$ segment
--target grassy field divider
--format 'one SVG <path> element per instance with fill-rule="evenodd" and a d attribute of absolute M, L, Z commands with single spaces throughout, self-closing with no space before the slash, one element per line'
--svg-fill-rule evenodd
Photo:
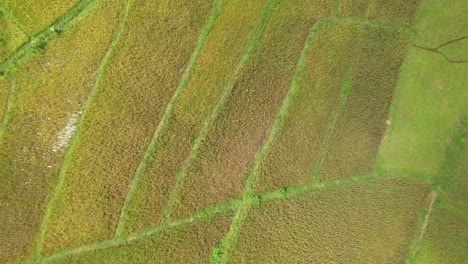
<path fill-rule="evenodd" d="M 253 32 L 248 45 L 246 49 L 243 53 L 234 73 L 228 84 L 226 86 L 223 91 L 220 99 L 213 110 L 210 116 L 205 121 L 205 123 L 195 141 L 189 155 L 183 163 L 181 168 L 176 175 L 176 184 L 170 193 L 168 202 L 163 210 L 164 218 L 164 223 L 169 223 L 172 221 L 171 217 L 173 204 L 176 200 L 191 163 L 197 156 L 200 148 L 207 136 L 213 124 L 220 113 L 221 110 L 228 100 L 234 87 L 238 77 L 244 66 L 256 49 L 262 34 L 272 12 L 279 0 L 269 0 L 265 5 L 264 9 L 262 12 L 261 17 Z"/>
<path fill-rule="evenodd" d="M 69 27 L 95 3 L 98 1 L 94 0 L 81 0 L 65 14 L 58 18 L 48 27 L 43 31 L 31 37 L 29 41 L 21 46 L 21 47 L 0 65 L 0 75 L 4 75 L 13 70 L 23 61 L 35 53 L 36 50 L 44 48 L 49 42 L 59 37 L 63 31 Z"/>
<path fill-rule="evenodd" d="M 268 137 L 266 141 L 256 156 L 252 170 L 247 179 L 242 197 L 242 201 L 233 219 L 229 230 L 219 247 L 215 248 L 212 255 L 211 263 L 227 263 L 230 251 L 237 241 L 238 235 L 247 213 L 248 209 L 252 203 L 252 192 L 255 182 L 258 173 L 261 165 L 268 152 L 270 147 L 284 120 L 288 110 L 290 98 L 296 93 L 297 85 L 298 80 L 306 64 L 306 58 L 314 39 L 315 34 L 320 30 L 322 26 L 331 20 L 327 18 L 318 21 L 312 26 L 303 48 L 293 76 L 292 81 L 287 94 L 277 115 Z"/>
<path fill-rule="evenodd" d="M 180 96 L 182 92 L 187 86 L 189 78 L 200 55 L 206 43 L 206 41 L 218 17 L 221 12 L 225 2 L 224 0 L 216 0 L 214 8 L 210 16 L 204 26 L 200 35 L 195 49 L 191 56 L 187 67 L 173 95 L 167 105 L 160 121 L 156 129 L 144 155 L 135 173 L 121 211 L 118 224 L 115 235 L 117 237 L 121 236 L 122 232 L 124 231 L 126 214 L 131 201 L 132 201 L 140 181 L 143 173 L 146 169 L 158 145 L 157 144 L 161 131 L 167 127 L 168 121 L 173 111 L 175 103 Z"/>
<path fill-rule="evenodd" d="M 0 7 L 0 14 L 2 14 L 10 21 L 19 29 L 20 29 L 25 36 L 29 38 L 30 36 L 29 30 L 27 30 L 25 26 L 21 23 L 19 21 L 14 15 L 2 7 Z"/>
<path fill-rule="evenodd" d="M 70 141 L 70 144 L 66 151 L 64 160 L 60 169 L 58 180 L 47 205 L 43 219 L 41 223 L 36 241 L 36 247 L 32 257 L 38 258 L 41 254 L 42 248 L 45 235 L 52 211 L 63 185 L 65 181 L 68 165 L 72 158 L 73 154 L 73 150 L 79 139 L 79 133 L 82 122 L 87 112 L 88 107 L 99 87 L 104 72 L 110 61 L 116 46 L 119 41 L 127 20 L 132 0 L 127 0 L 125 4 L 124 9 L 121 14 L 119 20 L 113 39 L 108 48 L 99 66 L 97 74 L 92 88 L 80 110 L 80 117 L 77 123 L 75 132 Z"/>

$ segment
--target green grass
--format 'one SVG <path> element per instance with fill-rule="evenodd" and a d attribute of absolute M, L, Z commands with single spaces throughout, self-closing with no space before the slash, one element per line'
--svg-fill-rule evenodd
<path fill-rule="evenodd" d="M 98 67 L 112 36 L 115 20 L 110 17 L 93 17 L 103 12 L 111 12 L 100 5 L 91 11 L 90 16 L 86 16 L 69 31 L 65 32 L 59 40 L 48 45 L 44 51 L 25 63 L 12 75 L 11 88 L 13 92 L 9 99 L 10 108 L 5 117 L 0 140 L 0 170 L 2 191 L 0 195 L 2 203 L 0 214 L 9 216 L 0 220 L 1 226 L 0 237 L 10 237 L 7 247 L 1 247 L 0 255 L 2 260 L 26 257 L 32 249 L 46 206 L 47 198 L 57 180 L 58 172 L 69 137 L 73 130 L 74 123 L 79 117 L 80 108 L 92 87 L 94 72 Z M 96 36 L 92 39 L 85 37 L 91 34 Z"/>

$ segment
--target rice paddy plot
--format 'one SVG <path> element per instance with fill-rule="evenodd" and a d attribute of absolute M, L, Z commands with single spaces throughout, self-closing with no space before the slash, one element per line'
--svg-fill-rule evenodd
<path fill-rule="evenodd" d="M 222 109 L 199 152 L 188 169 L 179 194 L 175 200 L 173 207 L 174 218 L 178 218 L 192 214 L 201 209 L 241 196 L 246 177 L 257 153 L 265 139 L 290 85 L 293 76 L 305 42 L 311 28 L 319 19 L 327 15 L 330 10 L 331 2 L 303 1 L 279 1 L 266 25 L 258 46 L 248 63 L 240 74 L 228 102 Z"/>
<path fill-rule="evenodd" d="M 9 82 L 6 78 L 0 77 L 0 123 L 4 122 L 3 121 L 4 116 L 7 110 L 8 100 L 8 99 L 10 92 L 10 80 Z M 0 130 L 4 129 L 2 128 L 4 127 L 0 126 Z"/>
<path fill-rule="evenodd" d="M 14 21 L 5 12 L 0 9 L 0 63 L 6 59 L 20 46 L 27 41 L 28 37 Z"/>
<path fill-rule="evenodd" d="M 128 208 L 124 208 L 123 219 L 126 231 L 134 231 L 163 223 L 164 206 L 170 201 L 170 194 L 176 186 L 178 177 L 187 162 L 190 162 L 190 155 L 196 151 L 197 144 L 203 141 L 203 137 L 220 108 L 229 96 L 238 72 L 242 68 L 250 46 L 257 42 L 254 35 L 255 28 L 261 27 L 262 15 L 268 11 L 264 1 L 244 1 L 234 0 L 225 2 L 205 42 L 204 46 L 185 87 L 176 101 L 169 118 L 158 134 L 154 134 L 153 143 L 147 150 L 151 156 L 140 163 L 141 171 L 137 170 L 134 181 L 136 185 L 134 191 L 128 195 Z"/>
<path fill-rule="evenodd" d="M 322 165 L 319 169 L 319 180 L 332 179 L 366 173 L 373 169 L 379 147 L 387 127 L 388 119 L 388 109 L 390 105 L 398 78 L 399 68 L 402 62 L 407 39 L 406 35 L 395 31 L 385 30 L 367 25 L 363 30 L 361 37 L 356 39 L 358 47 L 353 65 L 351 86 L 345 107 L 337 121 L 331 136 L 329 150 Z"/>
<path fill-rule="evenodd" d="M 409 27 L 411 24 L 417 5 L 422 0 L 395 0 L 391 1 L 381 0 L 346 0 L 340 1 L 339 10 L 340 15 L 359 17 L 371 20 Z"/>
<path fill-rule="evenodd" d="M 57 19 L 65 14 L 76 4 L 81 1 L 85 2 L 86 0 L 62 0 L 58 1 L 38 0 L 24 0 L 20 1 L 14 0 L 0 0 L 0 10 L 9 14 L 24 30 L 27 36 L 32 36 L 43 30 Z"/>
<path fill-rule="evenodd" d="M 347 21 L 325 23 L 312 37 L 312 43 L 306 56 L 305 65 L 297 79 L 294 90 L 290 92 L 282 123 L 277 134 L 261 167 L 255 186 L 255 192 L 260 193 L 290 186 L 304 184 L 311 181 L 314 164 L 318 163 L 321 158 L 327 132 L 334 118 L 342 93 L 343 87 L 350 79 L 349 69 L 353 61 L 356 46 L 355 42 L 356 36 L 359 36 L 363 26 Z"/>
<path fill-rule="evenodd" d="M 105 1 L 101 4 L 97 5 L 73 27 L 62 33 L 61 38 L 49 44 L 15 71 L 11 73 L 10 89 L 13 93 L 9 97 L 10 110 L 4 117 L 4 126 L 0 134 L 0 186 L 2 186 L 0 196 L 0 261 L 25 258 L 33 251 L 34 241 L 40 228 L 41 220 L 45 213 L 47 201 L 58 179 L 58 172 L 64 157 L 64 153 L 76 129 L 76 123 L 81 115 L 80 109 L 92 88 L 96 71 L 112 38 L 112 34 L 117 22 L 114 16 L 101 16 L 111 12 L 118 13 L 118 10 L 108 8 L 109 1 Z"/>
<path fill-rule="evenodd" d="M 419 183 L 400 180 L 387 180 L 375 180 L 357 185 L 318 191 L 297 198 L 274 202 L 267 202 L 251 207 L 239 234 L 238 241 L 230 253 L 229 263 L 395 263 L 399 263 L 403 261 L 417 221 L 417 211 L 422 204 L 427 193 L 427 186 Z"/>
<path fill-rule="evenodd" d="M 230 213 L 209 218 L 202 222 L 194 222 L 187 225 L 171 227 L 162 230 L 153 235 L 143 238 L 137 238 L 131 242 L 120 245 L 90 251 L 72 255 L 55 258 L 51 258 L 47 263 L 150 263 L 209 263 L 212 249 L 227 231 L 231 218 Z"/>
<path fill-rule="evenodd" d="M 64 178 L 61 190 L 54 205 L 45 237 L 44 251 L 47 255 L 64 248 L 77 246 L 87 243 L 113 237 L 117 227 L 121 210 L 135 171 L 144 155 L 145 151 L 171 97 L 177 90 L 178 84 L 184 73 L 190 66 L 190 58 L 197 45 L 197 40 L 201 30 L 212 10 L 213 0 L 201 0 L 185 2 L 161 1 L 128 1 L 125 10 L 129 14 L 120 19 L 122 34 L 113 48 L 113 52 L 107 67 L 103 69 L 102 78 L 87 108 L 73 147 L 70 151 L 70 159 L 63 167 L 62 174 Z"/>

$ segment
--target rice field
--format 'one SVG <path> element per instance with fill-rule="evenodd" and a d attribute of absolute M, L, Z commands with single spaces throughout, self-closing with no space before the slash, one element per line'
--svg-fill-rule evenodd
<path fill-rule="evenodd" d="M 463 0 L 189 0 L 174 1 L 112 0 L 0 0 L 0 263 L 409 263 L 465 263 L 468 259 L 468 193 L 468 81 L 468 3 Z"/>

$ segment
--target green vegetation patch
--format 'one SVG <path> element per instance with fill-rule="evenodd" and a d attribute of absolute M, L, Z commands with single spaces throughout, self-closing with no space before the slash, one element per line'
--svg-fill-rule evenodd
<path fill-rule="evenodd" d="M 138 238 L 131 242 L 116 246 L 77 254 L 63 257 L 53 260 L 47 262 L 50 263 L 122 263 L 208 263 L 210 258 L 212 249 L 228 230 L 231 216 L 222 216 L 213 217 L 202 222 L 194 222 L 184 226 L 167 228 L 147 238 Z"/>
<path fill-rule="evenodd" d="M 0 207 L 0 256 L 2 260 L 27 257 L 40 226 L 46 207 L 47 198 L 57 182 L 57 178 L 65 150 L 76 128 L 76 123 L 80 117 L 80 108 L 92 88 L 96 71 L 112 38 L 112 33 L 116 23 L 115 15 L 109 17 L 109 12 L 117 13 L 115 9 L 111 9 L 108 1 L 104 1 L 74 27 L 63 33 L 60 39 L 50 44 L 19 68 L 12 77 L 11 111 L 4 117 L 6 126 L 1 130 L 0 147 Z"/>
<path fill-rule="evenodd" d="M 239 235 L 238 241 L 230 255 L 229 263 L 401 263 L 404 259 L 407 247 L 412 237 L 417 221 L 417 211 L 424 201 L 428 186 L 409 181 L 384 179 L 374 180 L 369 183 L 321 191 L 289 200 L 274 203 L 270 202 L 262 203 L 251 208 Z"/>
<path fill-rule="evenodd" d="M 407 27 L 411 25 L 412 19 L 418 3 L 421 0 L 394 0 L 390 1 L 386 0 L 344 0 L 340 1 L 339 12 L 341 14 L 351 16 L 367 18 L 367 19 L 399 25 Z"/>
<path fill-rule="evenodd" d="M 200 151 L 200 155 L 195 159 L 189 168 L 179 196 L 174 207 L 174 214 L 176 218 L 190 215 L 199 210 L 224 201 L 241 196 L 247 174 L 251 167 L 257 152 L 263 143 L 285 96 L 292 79 L 306 39 L 312 26 L 316 21 L 330 12 L 331 3 L 327 1 L 311 1 L 279 1 L 266 25 L 258 47 L 252 58 L 241 73 L 228 102 L 222 110 Z"/>
<path fill-rule="evenodd" d="M 126 21 L 121 19 L 121 24 L 124 28 L 108 67 L 104 70 L 102 80 L 87 108 L 68 162 L 63 170 L 64 182 L 54 207 L 46 237 L 45 255 L 60 249 L 77 246 L 94 241 L 111 238 L 115 232 L 130 183 L 164 111 L 165 107 L 176 89 L 192 54 L 195 49 L 200 31 L 212 9 L 213 0 L 187 1 L 143 1 L 133 1 Z"/>
<path fill-rule="evenodd" d="M 283 123 L 270 148 L 269 152 L 261 166 L 261 170 L 256 182 L 255 191 L 259 193 L 270 191 L 283 187 L 307 183 L 311 181 L 314 164 L 320 161 L 324 148 L 326 135 L 333 120 L 334 114 L 339 103 L 342 88 L 345 82 L 349 81 L 349 70 L 355 47 L 354 40 L 360 33 L 362 26 L 348 21 L 344 22 L 328 22 L 312 36 L 312 43 L 306 58 L 306 63 L 297 80 L 295 90 L 291 92 Z"/>
<path fill-rule="evenodd" d="M 25 31 L 24 34 L 31 36 L 36 34 L 43 30 L 64 14 L 76 4 L 80 1 L 76 0 L 20 0 L 22 1 L 14 0 L 0 0 L 0 9 L 10 14 L 14 17 L 18 24 L 21 24 Z"/>
<path fill-rule="evenodd" d="M 440 54 L 419 48 L 411 45 L 402 67 L 394 101 L 391 108 L 391 127 L 381 148 L 377 167 L 384 171 L 404 171 L 435 175 L 443 169 L 447 144 L 457 131 L 457 126 L 468 113 L 468 94 L 466 77 L 467 69 L 467 64 L 450 62 Z M 433 47 L 464 36 L 468 36 L 468 23 L 464 20 L 460 20 L 459 16 L 464 16 L 460 10 L 465 1 L 455 1 L 442 5 L 437 1 L 428 0 L 423 2 L 417 15 L 415 27 L 417 33 L 413 41 L 414 45 Z M 443 27 L 439 24 L 447 24 L 450 19 L 450 27 Z M 445 50 L 451 49 L 452 45 L 446 45 Z M 465 9 L 468 5 L 464 3 Z"/>
<path fill-rule="evenodd" d="M 162 223 L 164 206 L 169 202 L 171 191 L 176 184 L 177 175 L 181 174 L 185 160 L 189 161 L 189 157 L 198 142 L 203 136 L 203 132 L 217 113 L 219 106 L 223 104 L 233 86 L 233 82 L 239 69 L 243 66 L 241 58 L 248 50 L 249 42 L 255 42 L 252 35 L 255 26 L 259 23 L 265 1 L 251 1 L 231 0 L 226 2 L 204 45 L 203 49 L 185 88 L 175 102 L 173 111 L 161 131 L 155 136 L 154 152 L 150 159 L 142 161 L 149 164 L 141 175 L 141 179 L 136 188 L 133 198 L 129 196 L 128 218 L 121 220 L 128 222 L 126 229 L 130 231 L 139 230 L 146 227 Z M 140 177 L 137 173 L 134 177 Z"/>
<path fill-rule="evenodd" d="M 8 58 L 12 52 L 13 52 L 25 42 L 26 42 L 28 38 L 22 30 L 14 23 L 10 17 L 0 9 L 0 62 L 1 62 Z"/>

